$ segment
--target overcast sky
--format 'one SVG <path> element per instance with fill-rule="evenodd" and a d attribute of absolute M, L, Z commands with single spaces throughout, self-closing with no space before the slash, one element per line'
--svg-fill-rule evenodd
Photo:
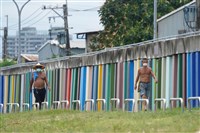
<path fill-rule="evenodd" d="M 68 14 L 72 16 L 68 16 L 68 21 L 69 27 L 73 27 L 74 28 L 69 30 L 70 34 L 81 32 L 98 30 L 102 29 L 102 25 L 100 25 L 99 16 L 97 10 L 104 4 L 105 0 L 67 0 L 68 2 Z M 58 17 L 55 18 L 55 22 L 52 18 L 50 22 L 49 21 L 49 17 L 58 16 L 57 14 L 50 9 L 42 10 L 42 8 L 45 4 L 46 7 L 62 7 L 62 5 L 66 3 L 66 0 L 32 0 L 23 8 L 21 16 L 21 27 L 36 27 L 38 31 L 39 30 L 43 30 L 47 32 L 50 27 L 64 26 L 64 22 L 62 18 Z M 8 15 L 8 35 L 15 35 L 17 30 L 18 30 L 18 13 L 17 8 L 13 1 L 11 0 L 0 0 L 0 29 L 4 27 L 6 27 L 6 23 L 7 23 L 5 15 Z M 15 0 L 20 8 L 27 0 Z M 54 9 L 61 15 L 63 15 L 63 10 L 61 9 Z M 2 52 L 2 40 L 1 38 L 0 41 L 0 56 Z M 3 32 L 1 29 L 0 33 L 0 37 L 2 38 L 3 34 Z M 87 10 L 88 11 L 83 11 L 83 10 Z"/>

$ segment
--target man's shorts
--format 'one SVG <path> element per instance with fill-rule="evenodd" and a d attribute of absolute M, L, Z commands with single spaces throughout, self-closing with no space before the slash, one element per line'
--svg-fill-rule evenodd
<path fill-rule="evenodd" d="M 140 93 L 141 98 L 143 95 L 144 95 L 149 98 L 150 96 L 150 83 L 140 82 L 139 85 L 139 90 L 138 90 Z"/>

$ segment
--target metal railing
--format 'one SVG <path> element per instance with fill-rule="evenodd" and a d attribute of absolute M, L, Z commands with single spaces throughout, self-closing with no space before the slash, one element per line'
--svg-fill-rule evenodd
<path fill-rule="evenodd" d="M 60 101 L 53 101 L 52 106 L 53 109 L 59 109 L 60 107 Z"/>
<path fill-rule="evenodd" d="M 113 102 L 116 102 L 116 109 L 118 110 L 119 109 L 120 99 L 118 98 L 111 98 L 110 100 L 111 106 L 110 104 L 110 109 L 112 112 L 112 106 Z"/>
<path fill-rule="evenodd" d="M 65 104 L 67 109 L 69 105 L 69 104 L 68 100 L 63 100 L 61 101 L 53 101 L 52 106 L 54 109 L 64 108 L 64 106 Z M 19 105 L 18 103 L 7 103 L 6 105 L 8 113 L 13 112 L 19 111 L 20 106 Z M 164 98 L 156 98 L 154 101 L 154 112 L 156 112 L 157 108 L 157 102 L 161 102 L 163 111 L 166 111 L 166 99 Z M 170 110 L 172 110 L 172 102 L 175 101 L 179 101 L 181 106 L 181 111 L 184 112 L 184 103 L 183 98 L 170 98 L 169 102 L 170 106 Z M 132 113 L 134 110 L 135 104 L 135 100 L 133 99 L 125 99 L 124 102 L 123 107 L 123 111 L 129 111 L 128 110 L 129 108 L 126 110 L 127 105 L 130 101 L 132 103 L 131 110 Z M 117 111 L 119 109 L 120 99 L 118 98 L 111 98 L 110 101 L 111 105 L 110 106 L 110 110 L 113 111 L 113 108 L 115 102 Z M 191 111 L 191 101 L 193 100 L 197 100 L 198 102 L 198 107 L 200 107 L 200 97 L 188 97 L 187 101 L 188 105 L 188 110 Z M 84 110 L 86 110 L 87 104 L 87 103 L 91 103 L 91 111 L 94 111 L 95 109 L 94 99 L 87 99 L 86 101 L 85 99 Z M 106 100 L 104 99 L 96 99 L 96 107 L 99 102 L 103 103 L 102 104 L 101 109 L 104 110 L 106 110 Z M 72 107 L 75 103 L 76 104 L 75 109 L 81 110 L 80 100 L 73 100 L 72 103 Z M 147 99 L 138 99 L 137 101 L 138 105 L 142 102 L 146 102 L 147 110 L 149 110 L 149 100 Z M 27 109 L 29 110 L 30 108 L 29 103 L 22 103 L 22 109 L 23 111 Z M 42 109 L 46 108 L 47 110 L 48 108 L 48 102 L 42 102 Z M 36 107 L 36 110 L 39 110 L 39 103 L 33 103 L 32 106 L 33 108 Z M 3 109 L 4 105 L 2 104 L 0 104 L 0 113 L 3 113 Z M 138 109 L 139 112 L 142 109 Z M 14 107 L 14 111 L 13 109 Z"/>
<path fill-rule="evenodd" d="M 147 109 L 146 107 L 147 112 L 149 109 L 149 100 L 147 99 L 139 99 L 137 100 L 138 106 L 140 102 L 146 102 Z M 140 109 L 137 110 L 140 111 Z"/>
<path fill-rule="evenodd" d="M 126 99 L 124 100 L 123 111 L 125 111 L 126 104 L 129 102 L 132 102 L 132 111 L 131 112 L 135 111 L 134 110 L 135 100 L 133 99 Z"/>
<path fill-rule="evenodd" d="M 106 112 L 106 100 L 104 99 L 96 99 L 96 107 L 99 102 L 100 102 L 104 105 L 102 105 L 101 110 L 102 108 L 103 107 Z"/>
<path fill-rule="evenodd" d="M 42 105 L 43 110 L 44 109 L 48 109 L 48 102 L 43 102 L 41 103 Z"/>
<path fill-rule="evenodd" d="M 0 113 L 3 113 L 3 104 L 0 104 Z"/>
<path fill-rule="evenodd" d="M 36 110 L 39 110 L 39 103 L 33 103 L 32 105 L 33 109 L 35 106 Z"/>
<path fill-rule="evenodd" d="M 154 101 L 154 105 L 155 103 L 154 107 L 154 111 L 156 111 L 157 107 L 156 109 L 156 104 L 158 101 L 163 102 L 163 111 L 167 110 L 166 109 L 166 99 L 164 98 L 156 98 Z"/>
<path fill-rule="evenodd" d="M 26 110 L 26 106 L 29 111 L 29 107 L 30 107 L 28 103 L 23 103 L 22 105 L 22 109 L 25 110 Z"/>
<path fill-rule="evenodd" d="M 92 99 L 89 99 L 85 100 L 84 110 L 85 109 L 86 111 L 86 106 L 88 102 L 91 103 L 92 107 L 91 110 L 94 111 L 94 100 Z"/>
<path fill-rule="evenodd" d="M 72 102 L 72 106 L 76 103 L 77 103 L 75 108 L 76 109 L 77 109 L 77 105 L 78 103 L 78 110 L 80 110 L 80 100 L 73 100 Z"/>
<path fill-rule="evenodd" d="M 184 112 L 184 108 L 183 99 L 181 98 L 170 98 L 170 110 L 172 110 L 172 101 L 180 101 L 181 105 L 181 109 L 183 113 Z"/>
<path fill-rule="evenodd" d="M 13 107 L 17 107 L 19 111 L 19 104 L 17 103 L 7 103 L 7 105 L 6 103 L 7 107 L 11 107 L 9 109 L 9 113 L 12 112 Z M 16 109 L 14 109 L 14 112 L 16 112 Z"/>
<path fill-rule="evenodd" d="M 191 105 L 190 101 L 193 100 L 198 100 L 199 104 L 199 108 L 200 106 L 200 97 L 189 97 L 188 100 L 188 108 L 190 112 L 191 110 Z"/>
<path fill-rule="evenodd" d="M 61 101 L 60 102 L 61 107 L 63 110 L 64 106 L 62 105 L 65 105 L 67 110 L 69 106 L 69 101 L 67 100 L 63 100 Z"/>

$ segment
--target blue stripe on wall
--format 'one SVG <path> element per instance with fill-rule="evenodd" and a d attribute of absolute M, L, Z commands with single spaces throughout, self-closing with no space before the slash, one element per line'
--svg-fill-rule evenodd
<path fill-rule="evenodd" d="M 80 97 L 81 109 L 83 112 L 85 103 L 86 89 L 86 74 L 87 68 L 85 67 L 81 67 L 81 74 L 80 89 Z"/>
<path fill-rule="evenodd" d="M 130 86 L 129 87 L 129 98 L 133 98 L 134 96 L 134 62 L 132 61 L 130 61 L 130 68 L 129 73 L 130 71 L 129 76 L 129 82 Z M 132 108 L 132 103 L 129 103 L 129 111 L 132 111 L 131 106 Z"/>
<path fill-rule="evenodd" d="M 94 66 L 93 73 L 93 83 L 92 87 L 93 93 L 92 98 L 94 99 L 98 99 L 97 98 L 97 94 L 98 80 L 98 66 Z M 96 105 L 96 100 L 95 100 L 95 104 Z M 96 109 L 96 107 L 97 106 L 95 106 L 95 111 Z"/>
<path fill-rule="evenodd" d="M 191 83 L 191 74 L 190 69 L 191 71 L 190 66 L 191 66 L 190 57 L 190 53 L 188 53 L 187 56 L 187 80 L 186 78 L 187 84 L 187 98 L 191 96 L 190 90 L 191 88 L 190 81 Z"/>
<path fill-rule="evenodd" d="M 198 90 L 197 95 L 200 96 L 200 82 L 199 84 L 200 78 L 200 52 L 197 52 L 197 59 L 198 57 L 197 62 L 197 73 L 198 75 L 196 79 L 197 81 L 197 92 Z M 199 102 L 199 104 L 200 104 L 200 103 Z"/>
<path fill-rule="evenodd" d="M 2 102 L 3 100 L 3 94 L 2 91 L 3 93 L 3 88 L 2 81 L 3 83 L 2 77 L 4 76 L 0 75 L 0 103 L 4 103 Z"/>
<path fill-rule="evenodd" d="M 195 79 L 196 71 L 195 73 L 196 69 L 196 66 L 195 53 L 191 53 L 191 63 L 192 61 L 191 66 L 191 71 L 192 69 L 191 74 L 192 74 L 191 77 L 191 82 L 192 80 L 191 84 L 192 96 L 197 96 L 195 94 L 196 90 L 195 86 L 196 84 L 196 80 Z M 196 105 L 196 103 L 193 99 L 192 104 L 192 106 L 195 107 Z"/>

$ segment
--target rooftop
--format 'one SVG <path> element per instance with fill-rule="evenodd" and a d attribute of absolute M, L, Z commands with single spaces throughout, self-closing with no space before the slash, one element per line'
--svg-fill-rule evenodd
<path fill-rule="evenodd" d="M 36 54 L 21 54 L 22 57 L 31 62 L 35 62 L 38 61 L 38 55 Z"/>

